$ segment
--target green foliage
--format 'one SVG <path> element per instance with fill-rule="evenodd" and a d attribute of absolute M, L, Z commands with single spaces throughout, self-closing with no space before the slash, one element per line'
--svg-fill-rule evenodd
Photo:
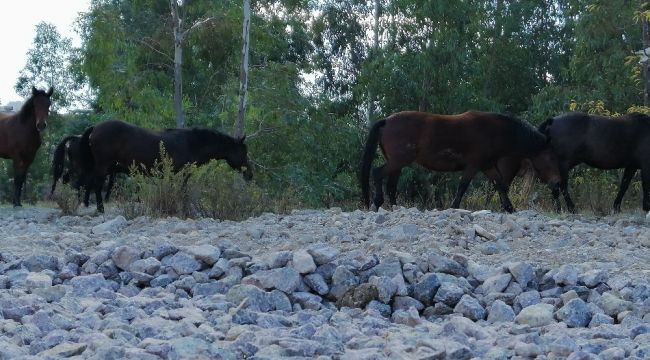
<path fill-rule="evenodd" d="M 243 178 L 222 162 L 213 161 L 201 167 L 191 164 L 186 165 L 179 171 L 174 171 L 174 165 L 161 142 L 160 149 L 160 161 L 156 161 L 153 167 L 147 170 L 133 166 L 129 178 L 118 186 L 116 193 L 118 207 L 127 218 L 142 216 L 160 217 L 173 216 L 182 218 L 193 217 L 208 217 L 233 220 L 241 220 L 271 209 L 265 193 L 257 185 L 244 183 Z"/>
<path fill-rule="evenodd" d="M 56 191 L 53 195 L 53 200 L 62 211 L 63 215 L 75 215 L 81 203 L 81 200 L 79 196 L 78 191 L 73 188 L 68 184 L 63 184 L 58 187 Z"/>
<path fill-rule="evenodd" d="M 374 0 L 262 0 L 253 2 L 248 104 L 245 126 L 250 157 L 255 173 L 254 183 L 242 186 L 222 163 L 192 170 L 186 193 L 178 185 L 180 175 L 162 172 L 159 177 L 169 182 L 137 175 L 125 182 L 125 198 L 140 198 L 140 202 L 122 202 L 134 214 L 148 213 L 149 207 L 184 216 L 200 214 L 238 218 L 263 211 L 302 207 L 341 206 L 348 209 L 359 207 L 358 163 L 368 130 L 365 111 L 372 93 L 377 119 L 405 109 L 451 114 L 471 110 L 509 112 L 536 124 L 568 110 L 605 114 L 649 111 L 642 106 L 643 82 L 635 51 L 643 48 L 640 19 L 649 15 L 641 1 L 533 0 L 462 0 L 456 1 L 380 0 L 379 49 L 372 49 Z M 55 85 L 55 104 L 60 109 L 74 103 L 79 84 L 87 83 L 92 95 L 92 114 L 53 114 L 41 148 L 29 174 L 25 193 L 29 202 L 41 199 L 49 186 L 50 154 L 62 136 L 81 133 L 90 123 L 115 117 L 152 129 L 173 127 L 173 44 L 169 3 L 151 0 L 123 1 L 96 0 L 77 22 L 83 45 L 76 50 L 49 25 L 40 24 L 19 88 L 28 92 L 32 82 L 41 81 Z M 242 4 L 237 0 L 194 0 L 184 5 L 187 26 L 210 17 L 209 21 L 189 32 L 184 42 L 183 97 L 188 126 L 204 126 L 230 132 L 237 116 L 240 63 Z M 400 203 L 426 208 L 447 207 L 455 194 L 459 173 L 434 174 L 419 167 L 404 168 L 399 186 Z M 579 167 L 573 171 L 572 187 L 579 207 L 594 212 L 604 210 L 617 183 L 616 172 L 586 171 Z M 510 194 L 516 208 L 552 209 L 549 190 L 539 184 L 517 179 Z M 494 187 L 480 176 L 472 184 L 463 207 L 501 209 Z M 0 198 L 11 199 L 10 162 L 3 160 L 0 164 Z M 210 173 L 220 180 L 213 187 L 226 190 L 212 192 L 196 184 L 194 179 L 211 180 Z M 631 185 L 630 206 L 638 207 L 637 180 Z M 153 199 L 169 192 L 177 201 L 157 204 Z M 253 207 L 229 208 L 231 194 L 237 194 L 234 203 Z"/>

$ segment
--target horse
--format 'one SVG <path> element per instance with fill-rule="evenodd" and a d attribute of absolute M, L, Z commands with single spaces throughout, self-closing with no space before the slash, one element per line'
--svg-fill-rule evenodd
<path fill-rule="evenodd" d="M 92 188 L 86 187 L 84 183 L 82 157 L 80 144 L 82 135 L 68 135 L 55 148 L 52 165 L 53 181 L 49 197 L 53 196 L 58 180 L 62 178 L 62 184 L 71 183 L 73 188 L 78 191 L 78 196 L 81 197 L 81 190 L 85 187 L 84 203 L 87 208 L 89 205 L 89 199 Z M 126 169 L 120 169 L 116 167 L 109 173 L 109 181 L 106 190 L 104 201 L 109 201 L 110 193 L 114 184 L 115 177 L 117 172 L 126 172 Z"/>
<path fill-rule="evenodd" d="M 41 132 L 46 129 L 53 90 L 51 86 L 47 92 L 32 87 L 32 94 L 16 114 L 0 114 L 0 158 L 11 159 L 13 163 L 14 177 L 14 196 L 13 203 L 14 207 L 21 207 L 21 197 L 22 187 L 25 181 L 27 172 L 41 144 Z"/>
<path fill-rule="evenodd" d="M 160 160 L 160 144 L 162 143 L 168 155 L 172 161 L 174 171 L 178 171 L 188 164 L 193 163 L 199 166 L 205 164 L 214 159 L 224 159 L 230 167 L 243 173 L 244 179 L 248 181 L 252 179 L 253 175 L 248 158 L 245 137 L 237 139 L 212 129 L 169 129 L 161 131 L 155 131 L 143 128 L 118 120 L 110 120 L 98 124 L 83 133 L 80 144 L 84 171 L 88 182 L 92 181 L 92 186 L 96 195 L 98 213 L 104 211 L 101 195 L 101 191 L 106 177 L 114 166 L 126 169 L 133 165 L 149 170 Z"/>
<path fill-rule="evenodd" d="M 559 168 L 561 177 L 560 186 L 567 208 L 571 212 L 575 212 L 575 207 L 568 190 L 568 183 L 569 173 L 572 168 L 582 163 L 600 169 L 614 169 L 625 168 L 613 206 L 613 210 L 619 213 L 622 199 L 637 169 L 641 169 L 643 194 L 642 207 L 644 211 L 650 211 L 650 144 L 650 117 L 643 114 L 636 113 L 615 117 L 593 115 L 577 112 L 570 112 L 548 119 L 539 126 L 539 130 L 549 138 L 551 146 L 558 157 Z M 555 200 L 559 203 L 559 193 Z"/>
<path fill-rule="evenodd" d="M 362 199 L 366 207 L 370 207 L 369 179 L 372 161 L 378 144 L 381 149 L 386 163 L 372 170 L 375 187 L 375 196 L 372 204 L 378 209 L 383 203 L 383 179 L 387 177 L 387 190 L 391 205 L 396 204 L 397 183 L 402 168 L 414 162 L 430 170 L 439 171 L 463 171 L 460 183 L 451 206 L 458 209 L 463 196 L 476 173 L 481 171 L 493 182 L 499 194 L 503 209 L 508 212 L 513 212 L 514 208 L 507 194 L 510 183 L 519 170 L 522 158 L 529 158 L 539 177 L 550 186 L 554 193 L 558 191 L 559 176 L 553 153 L 549 148 L 545 136 L 529 125 L 516 118 L 494 113 L 472 111 L 454 115 L 443 115 L 412 111 L 397 112 L 384 119 L 377 121 L 370 130 L 362 157 L 361 171 Z M 501 160 L 501 168 L 497 166 Z"/>

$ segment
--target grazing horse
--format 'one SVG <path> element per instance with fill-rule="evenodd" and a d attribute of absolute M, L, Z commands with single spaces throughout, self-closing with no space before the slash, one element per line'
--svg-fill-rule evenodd
<path fill-rule="evenodd" d="M 53 92 L 53 87 L 46 92 L 32 87 L 32 96 L 24 103 L 19 112 L 15 114 L 0 114 L 0 158 L 12 159 L 13 163 L 14 177 L 14 197 L 13 204 L 16 208 L 21 206 L 21 194 L 27 171 L 33 161 L 37 151 L 41 144 L 41 132 L 46 128 L 49 115 L 49 108 L 51 104 L 51 96 Z"/>
<path fill-rule="evenodd" d="M 613 118 L 575 112 L 564 114 L 547 120 L 538 127 L 550 140 L 550 144 L 558 158 L 561 179 L 560 187 L 569 211 L 574 212 L 575 206 L 568 192 L 568 183 L 569 171 L 578 164 L 584 163 L 589 166 L 601 169 L 625 169 L 621 181 L 619 190 L 613 205 L 614 211 L 619 212 L 622 199 L 637 169 L 641 169 L 643 194 L 642 206 L 644 211 L 650 211 L 650 116 L 636 113 Z M 559 193 L 555 198 L 559 203 Z"/>
<path fill-rule="evenodd" d="M 71 135 L 64 138 L 56 147 L 54 153 L 52 167 L 53 181 L 50 194 L 50 198 L 53 196 L 58 180 L 62 177 L 62 184 L 72 183 L 73 188 L 77 189 L 80 197 L 81 189 L 85 187 L 84 203 L 86 207 L 89 205 L 89 198 L 92 188 L 85 186 L 83 176 L 83 164 L 80 144 L 81 142 L 81 135 Z M 106 190 L 104 201 L 108 201 L 114 182 L 116 172 L 127 172 L 127 170 L 115 168 L 109 175 L 109 181 Z"/>
<path fill-rule="evenodd" d="M 371 165 L 378 143 L 387 163 L 372 170 L 375 186 L 374 205 L 378 208 L 383 204 L 383 179 L 387 177 L 387 190 L 391 204 L 395 204 L 398 179 L 402 168 L 414 162 L 434 171 L 463 171 L 462 178 L 451 207 L 458 208 L 462 198 L 476 172 L 481 171 L 493 182 L 500 196 L 502 207 L 509 212 L 515 211 L 507 194 L 508 186 L 519 170 L 522 158 L 529 158 L 538 174 L 557 192 L 559 177 L 553 155 L 547 145 L 545 136 L 529 125 L 517 119 L 500 114 L 480 112 L 467 112 L 457 115 L 440 115 L 411 111 L 406 111 L 393 114 L 387 118 L 376 122 L 370 131 L 363 155 L 361 175 L 363 202 L 369 207 L 369 179 Z M 501 161 L 501 169 L 496 165 Z M 508 178 L 504 177 L 506 171 Z"/>
<path fill-rule="evenodd" d="M 252 179 L 253 174 L 248 162 L 247 147 L 244 142 L 245 138 L 236 139 L 211 129 L 171 129 L 160 131 L 155 131 L 135 126 L 119 120 L 113 120 L 100 123 L 85 131 L 81 139 L 81 148 L 85 174 L 88 180 L 93 182 L 92 187 L 95 191 L 98 211 L 104 212 L 101 196 L 101 192 L 105 178 L 115 166 L 120 168 L 127 169 L 132 165 L 141 166 L 148 170 L 152 168 L 157 160 L 160 160 L 160 142 L 164 145 L 165 149 L 173 164 L 174 170 L 178 171 L 188 164 L 193 163 L 200 166 L 214 159 L 225 159 L 230 167 L 243 173 L 245 181 Z"/>

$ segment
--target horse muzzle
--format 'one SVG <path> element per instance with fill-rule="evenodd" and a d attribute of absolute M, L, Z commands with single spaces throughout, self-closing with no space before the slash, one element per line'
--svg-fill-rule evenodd
<path fill-rule="evenodd" d="M 39 132 L 43 131 L 47 126 L 47 123 L 43 122 L 40 122 L 36 124 L 36 127 Z"/>

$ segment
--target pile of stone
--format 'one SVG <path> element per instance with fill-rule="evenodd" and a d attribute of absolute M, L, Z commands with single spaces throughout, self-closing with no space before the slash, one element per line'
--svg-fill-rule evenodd
<path fill-rule="evenodd" d="M 244 358 L 269 359 L 284 356 L 370 358 L 396 356 L 461 359 L 524 356 L 615 359 L 629 357 L 650 358 L 650 282 L 610 279 L 605 271 L 594 269 L 585 271 L 569 263 L 553 270 L 540 268 L 521 261 L 494 267 L 479 264 L 461 255 L 436 252 L 418 256 L 396 251 L 368 256 L 357 250 L 344 253 L 322 242 L 292 251 L 278 251 L 252 258 L 229 241 L 221 241 L 212 245 L 178 246 L 162 242 L 149 249 L 123 245 L 86 254 L 68 248 L 63 258 L 39 254 L 21 258 L 3 252 L 0 258 L 0 358 L 55 358 L 60 357 L 153 359 L 160 358 Z"/>

